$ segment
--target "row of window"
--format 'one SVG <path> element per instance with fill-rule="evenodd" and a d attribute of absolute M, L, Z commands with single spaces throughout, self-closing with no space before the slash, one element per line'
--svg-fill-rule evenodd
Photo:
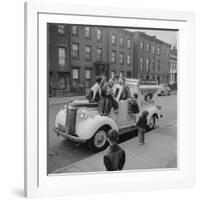
<path fill-rule="evenodd" d="M 59 47 L 58 50 L 58 62 L 59 66 L 65 66 L 66 62 L 66 48 L 64 47 Z M 79 58 L 79 44 L 75 43 L 72 43 L 72 57 L 75 58 Z M 85 57 L 87 60 L 91 60 L 92 58 L 92 47 L 88 45 L 86 45 L 85 48 Z M 97 48 L 96 51 L 97 57 L 97 61 L 102 61 L 103 54 L 102 53 L 102 48 Z M 117 51 L 112 51 L 111 57 L 111 61 L 112 63 L 116 63 L 117 57 Z M 120 57 L 119 55 L 120 60 L 120 64 L 123 65 L 124 63 L 124 52 L 120 52 Z M 130 65 L 131 63 L 131 54 L 127 54 L 126 61 L 127 65 Z"/>
<path fill-rule="evenodd" d="M 170 83 L 174 83 L 177 82 L 177 74 L 173 73 L 171 74 L 170 75 Z"/>
<path fill-rule="evenodd" d="M 117 45 L 117 38 L 116 34 L 112 33 L 111 40 L 112 45 Z M 125 43 L 124 38 L 123 36 L 120 36 L 119 41 L 120 47 L 124 47 L 125 44 L 123 43 Z M 130 50 L 131 46 L 131 41 L 129 38 L 127 41 L 127 48 L 129 48 Z"/>
<path fill-rule="evenodd" d="M 117 51 L 113 50 L 111 56 L 111 61 L 112 63 L 116 63 L 117 57 Z M 120 63 L 122 66 L 124 63 L 124 52 L 120 52 L 120 57 L 119 55 Z M 126 57 L 126 61 L 127 65 L 130 65 L 131 63 L 131 54 L 127 54 Z"/>
<path fill-rule="evenodd" d="M 80 75 L 80 70 L 77 68 L 73 68 L 72 71 L 72 77 L 74 85 L 77 83 L 79 83 Z M 85 86 L 87 87 L 91 87 L 91 69 L 85 69 Z M 132 75 L 131 71 L 127 71 L 126 76 L 127 78 L 131 78 L 132 76 Z M 122 71 L 119 72 L 119 77 L 121 78 L 125 76 L 124 72 Z M 114 77 L 116 73 L 115 71 L 111 71 L 111 78 L 115 78 Z"/>
<path fill-rule="evenodd" d="M 140 57 L 140 71 L 143 72 L 146 67 L 146 71 L 149 72 L 150 70 L 150 59 L 148 58 L 145 59 L 145 62 L 143 57 Z M 156 66 L 156 62 L 154 58 L 152 60 L 152 70 L 155 70 Z M 159 72 L 160 70 L 160 60 L 157 60 L 157 66 Z"/>
<path fill-rule="evenodd" d="M 140 42 L 140 47 L 142 50 L 146 50 L 146 52 L 150 52 L 151 48 L 151 45 L 148 43 L 147 42 L 145 46 L 144 40 Z M 152 45 L 152 54 L 161 55 L 161 47 L 157 47 L 154 45 Z M 85 38 L 91 38 L 91 27 L 87 26 L 85 28 L 85 33 L 84 31 Z M 103 31 L 101 29 L 97 29 L 96 32 L 96 37 L 98 41 L 102 41 L 102 37 Z M 72 35 L 77 36 L 79 35 L 78 26 L 73 26 L 71 27 Z M 111 37 L 111 41 L 112 45 L 116 45 L 117 43 L 117 38 L 116 34 L 112 33 Z M 58 25 L 58 31 L 60 34 L 64 34 L 65 32 L 64 25 Z M 125 43 L 124 37 L 122 36 L 120 36 L 119 41 L 120 47 L 124 47 Z M 127 42 L 127 48 L 131 49 L 131 39 L 128 39 Z M 167 50 L 163 49 L 163 53 L 167 52 L 165 51 Z"/>
<path fill-rule="evenodd" d="M 72 81 L 73 79 L 72 83 L 74 87 L 79 83 L 80 75 L 80 70 L 77 68 L 73 68 L 72 71 Z M 91 70 L 89 69 L 85 69 L 85 80 L 86 78 L 85 83 L 86 88 L 92 87 L 91 86 Z"/>
<path fill-rule="evenodd" d="M 144 80 L 150 81 L 150 80 L 154 81 L 158 81 L 159 84 L 161 81 L 164 81 L 168 79 L 168 75 L 151 75 L 153 76 L 147 75 L 141 75 L 141 79 Z"/>
<path fill-rule="evenodd" d="M 171 70 L 176 70 L 176 65 L 177 65 L 176 61 L 171 61 Z"/>
<path fill-rule="evenodd" d="M 73 68 L 72 71 L 72 79 L 78 80 L 80 75 L 79 72 L 80 74 L 80 70 L 77 68 Z M 91 78 L 91 69 L 85 69 L 85 78 L 86 80 L 90 80 Z M 125 73 L 124 75 L 124 71 L 120 71 L 119 73 L 119 77 L 121 78 L 124 77 Z M 113 77 L 117 74 L 116 73 L 115 71 L 111 71 L 111 78 L 115 78 Z M 130 78 L 131 76 L 131 71 L 127 71 L 127 72 L 126 76 Z"/>
<path fill-rule="evenodd" d="M 146 48 L 145 49 L 145 45 L 144 41 L 141 41 L 140 44 L 140 48 L 143 50 L 147 50 L 145 51 L 150 52 L 151 47 L 149 43 L 146 44 Z M 162 55 L 161 54 L 161 48 L 159 47 L 154 46 L 156 45 L 152 45 L 152 54 Z"/>
<path fill-rule="evenodd" d="M 84 34 L 85 38 L 89 38 L 90 40 L 91 36 L 91 27 L 87 26 L 85 28 Z M 96 38 L 98 41 L 102 41 L 102 39 L 103 31 L 101 29 L 97 29 L 96 32 Z M 78 26 L 72 26 L 71 33 L 72 31 L 72 35 L 77 36 L 79 35 Z M 116 34 L 113 33 L 111 37 L 111 41 L 112 45 L 116 45 L 117 43 L 117 38 Z M 120 47 L 124 47 L 125 45 L 125 40 L 123 36 L 120 36 L 119 40 L 120 46 Z M 65 32 L 64 25 L 59 25 L 58 27 L 58 31 L 60 34 L 64 34 Z M 127 42 L 127 48 L 131 49 L 131 39 L 128 39 Z"/>
<path fill-rule="evenodd" d="M 125 75 L 124 71 L 120 71 L 119 74 L 119 78 L 125 77 L 126 76 L 126 78 L 131 78 L 132 76 L 132 75 L 131 71 L 127 71 L 126 74 L 127 75 Z M 111 71 L 111 78 L 114 78 L 116 74 L 116 72 L 115 71 Z"/>
<path fill-rule="evenodd" d="M 92 80 L 91 69 L 85 69 L 85 77 L 84 84 L 80 84 L 80 69 L 78 68 L 72 68 L 72 82 L 71 82 L 73 87 L 75 88 L 81 85 L 86 88 L 90 88 L 92 85 Z M 59 78 L 58 84 L 60 89 L 67 89 L 65 90 L 70 91 L 70 77 L 68 76 L 63 76 Z M 119 77 L 124 77 L 125 74 L 127 78 L 131 78 L 132 73 L 130 72 L 132 71 L 127 71 L 126 75 L 123 71 L 120 71 L 119 73 Z M 113 71 L 111 73 L 111 77 L 114 78 L 114 77 L 116 73 L 117 72 Z M 52 79 L 52 75 L 50 78 L 50 80 Z M 52 81 L 50 81 L 50 85 L 52 82 Z"/>

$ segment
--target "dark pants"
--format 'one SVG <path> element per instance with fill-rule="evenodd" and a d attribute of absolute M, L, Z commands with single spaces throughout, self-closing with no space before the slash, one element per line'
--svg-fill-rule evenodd
<path fill-rule="evenodd" d="M 144 140 L 145 138 L 144 137 L 145 133 L 145 129 L 141 128 L 138 128 L 138 136 L 139 144 L 144 144 Z"/>

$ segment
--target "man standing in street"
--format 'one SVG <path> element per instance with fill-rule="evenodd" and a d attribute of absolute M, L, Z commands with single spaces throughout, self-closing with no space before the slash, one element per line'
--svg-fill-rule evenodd
<path fill-rule="evenodd" d="M 136 125 L 138 129 L 138 140 L 139 140 L 138 144 L 140 145 L 144 145 L 145 139 L 145 132 L 147 128 L 147 121 L 148 111 L 143 111 L 141 116 L 140 116 L 138 121 Z"/>

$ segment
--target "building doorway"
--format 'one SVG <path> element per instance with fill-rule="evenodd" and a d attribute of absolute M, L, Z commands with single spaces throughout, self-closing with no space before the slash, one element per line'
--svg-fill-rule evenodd
<path fill-rule="evenodd" d="M 158 84 L 160 84 L 160 77 L 158 75 L 157 80 Z"/>
<path fill-rule="evenodd" d="M 108 81 L 109 77 L 109 64 L 107 63 L 99 62 L 95 62 L 94 65 L 95 66 L 96 74 L 97 76 L 101 76 L 102 74 L 106 74 L 105 75 Z"/>

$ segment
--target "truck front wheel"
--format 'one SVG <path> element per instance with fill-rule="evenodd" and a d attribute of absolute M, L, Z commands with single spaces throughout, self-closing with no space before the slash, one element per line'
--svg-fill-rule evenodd
<path fill-rule="evenodd" d="M 107 139 L 107 131 L 103 129 L 99 129 L 94 135 L 88 142 L 88 146 L 91 151 L 93 151 L 97 152 L 103 150 L 107 147 L 108 144 Z"/>

